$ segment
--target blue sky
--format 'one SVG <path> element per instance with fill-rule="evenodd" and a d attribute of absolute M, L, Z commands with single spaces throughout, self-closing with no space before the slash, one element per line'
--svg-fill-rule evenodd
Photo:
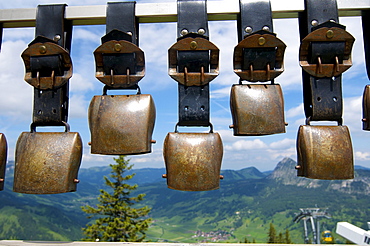
<path fill-rule="evenodd" d="M 220 50 L 220 75 L 211 82 L 211 120 L 215 131 L 219 132 L 223 140 L 224 154 L 222 169 L 239 169 L 254 166 L 263 171 L 273 169 L 278 161 L 286 157 L 296 160 L 296 151 L 295 146 L 298 127 L 305 122 L 302 100 L 301 70 L 298 64 L 299 34 L 297 19 L 274 19 L 274 31 L 287 46 L 285 57 L 285 72 L 275 80 L 283 89 L 285 104 L 285 119 L 289 124 L 284 134 L 254 137 L 234 137 L 228 126 L 232 123 L 229 105 L 230 86 L 238 82 L 238 77 L 234 74 L 232 66 L 233 49 L 237 42 L 236 21 L 209 21 L 210 39 Z M 143 93 L 152 95 L 156 104 L 157 116 L 153 137 L 158 142 L 152 146 L 153 153 L 130 157 L 135 168 L 152 167 L 159 168 L 165 166 L 162 155 L 163 141 L 167 133 L 173 131 L 178 119 L 177 112 L 177 83 L 169 77 L 167 71 L 167 50 L 176 40 L 176 23 L 151 24 L 139 24 L 140 48 L 145 52 L 146 74 L 139 84 Z M 32 87 L 23 80 L 24 68 L 20 55 L 34 37 L 34 28 L 18 28 L 16 29 L 4 29 L 2 49 L 0 55 L 0 131 L 6 135 L 8 142 L 8 160 L 14 160 L 14 152 L 17 139 L 21 132 L 28 131 L 32 118 L 33 92 Z M 100 39 L 105 33 L 105 26 L 77 26 L 73 29 L 71 54 L 73 62 L 73 76 L 70 82 L 70 106 L 69 123 L 72 131 L 80 133 L 84 143 L 82 167 L 103 166 L 112 163 L 112 156 L 91 155 L 89 146 L 90 136 L 87 120 L 87 109 L 93 95 L 101 95 L 103 86 L 95 77 L 95 69 L 93 52 L 101 43 Z M 355 164 L 370 168 L 370 132 L 362 131 L 362 94 L 365 85 L 369 83 L 365 70 L 361 22 L 360 17 L 344 17 L 339 20 L 356 39 L 352 53 L 353 67 L 343 74 L 344 122 L 350 128 L 354 150 Z M 39 4 L 64 3 L 66 1 L 14 0 L 0 2 L 0 9 L 23 8 L 34 8 Z M 106 5 L 106 0 L 82 0 L 66 2 L 69 6 L 94 5 Z M 207 128 L 190 128 L 196 132 L 207 131 Z M 150 1 L 146 0 L 137 2 L 175 2 L 162 0 Z"/>

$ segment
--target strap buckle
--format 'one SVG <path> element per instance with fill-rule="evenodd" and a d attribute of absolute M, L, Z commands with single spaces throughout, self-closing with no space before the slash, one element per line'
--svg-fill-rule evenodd
<path fill-rule="evenodd" d="M 242 40 L 234 49 L 234 59 L 233 63 L 234 67 L 234 72 L 243 80 L 254 82 L 262 81 L 263 82 L 272 80 L 281 74 L 284 70 L 283 62 L 286 45 L 281 40 L 271 33 L 260 31 L 249 36 Z M 266 57 L 267 54 L 259 55 L 261 53 L 271 53 Z M 255 65 L 260 62 L 262 64 Z"/>
<path fill-rule="evenodd" d="M 40 42 L 41 40 L 48 40 L 47 38 L 41 37 L 37 37 L 22 54 L 21 56 L 24 62 L 26 71 L 24 79 L 31 85 L 40 90 L 57 89 L 64 85 L 72 76 L 72 63 L 71 58 L 67 50 L 50 40 L 50 42 Z"/>
<path fill-rule="evenodd" d="M 299 53 L 300 67 L 301 65 L 302 69 L 312 76 L 319 77 L 329 77 L 338 76 L 344 72 L 352 66 L 351 52 L 354 41 L 354 37 L 349 33 L 342 28 L 333 26 L 335 27 L 322 27 L 315 30 L 310 33 L 302 40 Z M 322 61 L 322 56 L 326 54 L 313 54 L 312 49 L 313 45 L 317 44 L 321 45 L 325 45 L 326 49 L 322 49 L 328 52 L 332 52 L 330 46 L 337 45 L 341 42 L 343 43 L 342 47 L 341 54 L 336 54 L 333 58 L 331 63 L 327 63 Z"/>
<path fill-rule="evenodd" d="M 143 78 L 145 74 L 145 62 L 144 53 L 139 47 L 132 43 L 124 40 L 111 40 L 100 45 L 94 52 L 96 68 L 96 78 L 103 83 L 110 87 L 117 88 L 128 88 L 133 86 L 139 82 Z M 117 61 L 115 63 L 119 65 L 123 62 L 128 59 L 130 64 L 134 64 L 133 67 L 129 67 L 119 68 L 113 67 L 109 68 L 109 72 L 104 66 L 104 62 L 105 58 L 110 59 L 114 59 Z M 124 72 L 121 71 L 123 68 Z"/>
<path fill-rule="evenodd" d="M 207 84 L 219 75 L 219 50 L 213 43 L 208 40 L 204 38 L 198 37 L 195 38 L 189 37 L 180 40 L 169 48 L 168 52 L 169 60 L 169 76 L 175 80 L 179 83 L 188 86 L 203 86 Z M 185 52 L 183 51 L 201 52 L 208 51 L 209 53 L 208 57 L 209 61 L 209 67 L 200 66 L 200 72 L 195 72 L 189 71 L 188 67 L 184 67 L 184 71 L 180 71 L 179 66 L 179 52 Z"/>

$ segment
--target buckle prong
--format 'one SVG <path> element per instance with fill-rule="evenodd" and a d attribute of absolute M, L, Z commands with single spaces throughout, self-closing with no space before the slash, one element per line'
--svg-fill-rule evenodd
<path fill-rule="evenodd" d="M 113 70 L 112 68 L 110 72 L 111 80 L 111 85 L 114 85 L 114 75 Z"/>
<path fill-rule="evenodd" d="M 126 69 L 127 79 L 127 85 L 131 84 L 130 83 L 130 69 L 128 68 Z"/>
<path fill-rule="evenodd" d="M 335 56 L 335 66 L 334 67 L 336 72 L 339 72 L 339 61 L 338 56 Z"/>
<path fill-rule="evenodd" d="M 205 77 L 204 66 L 201 66 L 201 83 L 202 85 L 205 81 Z"/>
<path fill-rule="evenodd" d="M 271 78 L 270 77 L 270 63 L 267 63 L 267 79 L 269 82 Z"/>
<path fill-rule="evenodd" d="M 317 58 L 318 62 L 317 69 L 318 69 L 318 73 L 322 73 L 322 65 L 321 58 L 319 55 Z"/>
<path fill-rule="evenodd" d="M 253 82 L 254 77 L 253 79 L 253 66 L 254 65 L 250 64 L 250 77 Z"/>
<path fill-rule="evenodd" d="M 184 67 L 184 85 L 186 86 L 188 83 L 188 71 L 187 67 Z"/>

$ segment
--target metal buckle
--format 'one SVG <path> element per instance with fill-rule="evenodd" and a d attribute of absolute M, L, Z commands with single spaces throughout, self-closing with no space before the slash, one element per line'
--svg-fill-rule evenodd
<path fill-rule="evenodd" d="M 2 133 L 0 133 L 0 191 L 3 190 L 4 186 L 5 176 L 6 165 L 7 157 L 7 141 L 5 135 Z"/>
<path fill-rule="evenodd" d="M 329 77 L 338 76 L 352 66 L 351 53 L 352 48 L 354 41 L 354 37 L 349 33 L 343 29 L 338 27 L 322 27 L 310 33 L 302 40 L 299 53 L 300 67 L 301 65 L 302 69 L 312 76 L 319 77 Z M 316 64 L 310 64 L 309 60 L 310 52 L 310 45 L 314 42 L 345 42 L 345 46 L 343 53 L 343 62 L 339 63 L 338 57 L 335 58 L 334 64 L 323 64 L 319 56 Z"/>
<path fill-rule="evenodd" d="M 138 94 L 136 95 L 112 95 L 94 96 L 90 104 L 88 112 L 89 126 L 91 134 L 91 154 L 117 155 L 138 154 L 151 153 L 151 144 L 156 142 L 152 138 L 156 115 L 154 102 L 150 94 Z"/>
<path fill-rule="evenodd" d="M 210 133 L 179 133 L 176 126 L 175 132 L 168 133 L 164 142 L 164 156 L 166 167 L 166 174 L 162 176 L 167 179 L 167 184 L 169 188 L 178 190 L 189 191 L 204 191 L 218 189 L 219 187 L 219 180 L 223 178 L 220 174 L 223 152 L 223 147 L 221 138 L 218 133 L 213 133 L 212 126 Z"/>
<path fill-rule="evenodd" d="M 169 61 L 169 76 L 181 84 L 188 86 L 202 86 L 207 84 L 219 75 L 219 50 L 213 43 L 206 39 L 197 37 L 195 38 L 188 37 L 178 41 L 178 42 L 171 46 L 168 51 Z M 178 51 L 209 51 L 210 55 L 209 72 L 205 72 L 205 68 L 201 68 L 201 72 L 188 72 L 186 67 L 183 72 L 178 72 Z"/>
<path fill-rule="evenodd" d="M 271 34 L 260 34 L 256 33 L 247 37 L 240 42 L 234 49 L 234 58 L 233 62 L 234 68 L 234 72 L 243 80 L 254 82 L 261 81 L 261 82 L 268 81 L 272 80 L 281 74 L 284 70 L 284 66 L 283 62 L 286 45 L 277 37 Z M 243 65 L 244 57 L 243 55 L 244 49 L 258 49 L 262 48 L 275 48 L 275 66 L 273 67 L 268 63 L 265 70 L 258 70 L 254 69 L 253 64 L 250 65 L 248 70 L 243 69 Z"/>
<path fill-rule="evenodd" d="M 77 176 L 81 161 L 82 155 L 82 141 L 80 135 L 76 132 L 69 132 L 69 125 L 65 123 L 66 128 L 65 132 L 35 132 L 35 125 L 31 125 L 31 132 L 24 132 L 19 136 L 16 147 L 14 179 L 13 191 L 21 193 L 38 194 L 52 194 L 76 191 L 76 184 L 79 182 Z"/>
<path fill-rule="evenodd" d="M 362 118 L 363 124 L 363 130 L 370 130 L 370 85 L 366 85 L 364 90 L 363 97 L 363 120 Z"/>
<path fill-rule="evenodd" d="M 298 132 L 297 141 L 297 146 L 298 164 L 296 167 L 299 176 L 315 179 L 335 180 L 340 179 L 354 179 L 353 152 L 350 134 L 347 126 L 321 126 L 301 125 Z"/>
<path fill-rule="evenodd" d="M 46 42 L 44 43 L 35 43 L 31 45 L 23 52 L 21 56 L 24 62 L 26 71 L 24 79 L 31 85 L 38 89 L 42 90 L 55 89 L 59 88 L 65 84 L 71 78 L 72 74 L 72 62 L 69 54 L 64 48 L 57 44 L 50 42 Z M 31 57 L 42 57 L 44 56 L 60 56 L 62 59 L 63 68 L 62 69 L 64 72 L 63 76 L 55 76 L 55 71 L 51 71 L 51 77 L 41 77 L 38 71 L 35 77 L 32 76 L 31 65 Z"/>
<path fill-rule="evenodd" d="M 145 62 L 144 53 L 139 47 L 132 43 L 124 40 L 111 40 L 100 45 L 94 52 L 96 68 L 96 78 L 103 83 L 113 88 L 128 88 L 133 86 L 139 82 L 143 78 L 145 74 Z M 137 71 L 131 71 L 126 68 L 126 74 L 113 74 L 113 70 L 111 70 L 110 74 L 105 74 L 103 67 L 103 56 L 111 54 L 132 54 L 133 52 L 135 56 Z"/>
<path fill-rule="evenodd" d="M 232 86 L 230 100 L 233 123 L 229 128 L 233 128 L 234 136 L 253 136 L 266 135 L 280 133 L 285 133 L 284 108 L 284 103 L 282 91 L 279 84 L 248 84 L 244 85 L 240 84 L 236 84 Z"/>

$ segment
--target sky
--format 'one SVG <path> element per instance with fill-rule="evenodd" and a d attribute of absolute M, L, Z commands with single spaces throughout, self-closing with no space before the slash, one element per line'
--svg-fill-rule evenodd
<path fill-rule="evenodd" d="M 223 141 L 224 151 L 222 169 L 233 169 L 237 170 L 253 166 L 262 171 L 272 170 L 280 160 L 286 157 L 296 160 L 296 138 L 299 125 L 306 124 L 303 108 L 301 70 L 298 63 L 299 35 L 297 19 L 274 19 L 274 32 L 287 45 L 284 63 L 286 71 L 274 81 L 282 86 L 285 104 L 285 121 L 289 124 L 286 128 L 286 133 L 266 136 L 246 137 L 235 137 L 229 126 L 232 122 L 229 103 L 231 85 L 238 83 L 238 76 L 233 73 L 233 50 L 237 43 L 237 34 L 236 21 L 209 21 L 210 39 L 220 50 L 220 75 L 210 83 L 211 105 L 211 122 L 214 127 L 214 131 L 219 133 Z M 158 142 L 152 146 L 152 153 L 143 155 L 129 156 L 135 169 L 147 167 L 158 168 L 165 167 L 163 156 L 163 142 L 168 132 L 173 132 L 178 119 L 177 83 L 168 76 L 167 50 L 176 42 L 176 23 L 144 23 L 139 26 L 139 47 L 145 52 L 146 75 L 139 83 L 142 93 L 152 95 L 155 102 L 157 113 L 153 138 Z M 8 142 L 8 160 L 14 160 L 16 142 L 21 132 L 28 132 L 32 120 L 33 88 L 24 81 L 24 65 L 20 55 L 27 46 L 34 38 L 34 28 L 4 29 L 2 47 L 0 55 L 0 132 L 4 133 Z M 101 43 L 100 39 L 105 33 L 105 25 L 75 26 L 73 30 L 71 55 L 73 63 L 73 75 L 70 81 L 70 95 L 69 122 L 72 132 L 79 132 L 83 141 L 83 157 L 81 167 L 105 166 L 113 162 L 112 156 L 92 155 L 88 143 L 90 139 L 87 117 L 87 111 L 90 101 L 94 95 L 101 95 L 103 86 L 95 77 L 95 68 L 93 52 Z M 352 53 L 353 66 L 342 76 L 344 108 L 343 116 L 344 124 L 349 127 L 352 139 L 355 164 L 370 168 L 370 132 L 362 131 L 362 96 L 365 85 L 370 84 L 365 71 L 361 19 L 357 17 L 341 17 L 340 21 L 356 39 Z M 97 5 L 105 5 L 107 1 L 99 0 L 60 1 L 30 0 L 14 0 L 10 1 L 0 1 L 0 9 L 27 8 L 34 8 L 39 4 L 66 3 L 70 6 Z M 209 128 L 197 127 L 186 129 L 179 127 L 179 131 L 207 132 Z M 144 0 L 137 3 L 164 2 L 173 2 L 174 0 Z M 135 91 L 123 91 L 119 94 L 133 94 Z M 59 128 L 50 130 L 64 131 Z"/>

